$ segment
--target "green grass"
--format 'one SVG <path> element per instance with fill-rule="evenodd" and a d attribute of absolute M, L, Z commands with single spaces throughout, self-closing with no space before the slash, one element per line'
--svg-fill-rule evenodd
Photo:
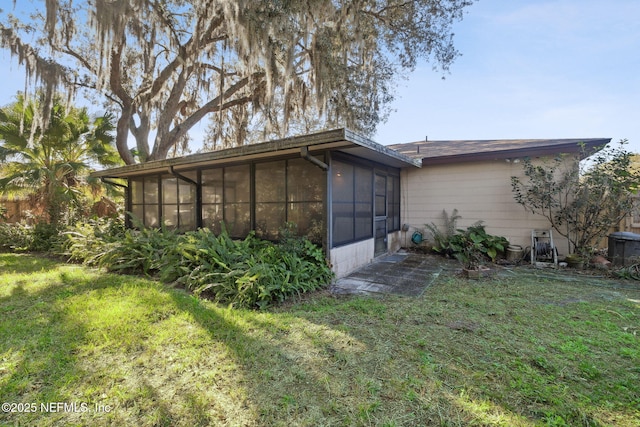
<path fill-rule="evenodd" d="M 35 413 L 0 413 L 0 425 L 257 426 L 411 426 L 433 425 L 560 426 L 638 426 L 640 417 L 640 291 L 595 286 L 537 277 L 528 269 L 509 278 L 472 282 L 444 275 L 420 298 L 332 297 L 322 292 L 268 311 L 237 310 L 219 306 L 147 279 L 116 275 L 26 255 L 0 254 L 0 401 L 38 405 Z M 86 412 L 42 412 L 39 404 L 51 402 L 87 404 Z"/>

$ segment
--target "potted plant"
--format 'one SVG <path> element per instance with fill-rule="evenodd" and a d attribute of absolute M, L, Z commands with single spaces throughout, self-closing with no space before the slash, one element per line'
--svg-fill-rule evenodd
<path fill-rule="evenodd" d="M 568 267 L 578 269 L 583 269 L 585 264 L 585 257 L 582 255 L 578 253 L 572 253 L 574 254 L 570 254 L 565 257 L 565 263 L 566 261 Z"/>
<path fill-rule="evenodd" d="M 463 274 L 468 277 L 473 278 L 486 276 L 491 270 L 483 264 L 487 262 L 495 262 L 498 256 L 504 254 L 505 250 L 509 243 L 505 237 L 491 235 L 487 233 L 484 226 L 480 220 L 474 224 L 466 229 L 457 229 L 454 235 L 450 230 L 446 233 L 440 232 L 434 224 L 426 225 L 433 235 L 435 243 L 432 249 L 437 252 L 449 257 L 455 257 L 463 265 Z M 454 220 L 457 212 L 454 210 Z"/>

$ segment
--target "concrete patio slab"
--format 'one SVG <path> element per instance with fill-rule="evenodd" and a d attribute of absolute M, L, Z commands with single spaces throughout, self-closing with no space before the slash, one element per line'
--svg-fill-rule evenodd
<path fill-rule="evenodd" d="M 400 252 L 375 259 L 372 263 L 357 270 L 345 277 L 337 280 L 331 287 L 331 292 L 335 294 L 391 294 L 407 296 L 419 296 L 429 287 L 442 271 L 443 267 L 434 261 L 434 258 L 419 254 Z"/>

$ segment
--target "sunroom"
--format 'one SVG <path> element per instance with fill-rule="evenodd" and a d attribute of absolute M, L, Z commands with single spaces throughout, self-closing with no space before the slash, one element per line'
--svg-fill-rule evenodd
<path fill-rule="evenodd" d="M 100 171 L 92 174 L 107 181 L 111 178 L 125 178 L 128 183 L 126 191 L 126 208 L 129 226 L 158 227 L 162 224 L 183 231 L 206 227 L 218 234 L 224 227 L 233 238 L 244 238 L 252 229 L 260 238 L 276 240 L 281 227 L 294 223 L 298 233 L 324 247 L 338 278 L 378 256 L 399 249 L 400 215 L 400 169 L 406 167 L 420 167 L 420 162 L 358 135 L 344 128 L 317 133 L 228 149 Z"/>

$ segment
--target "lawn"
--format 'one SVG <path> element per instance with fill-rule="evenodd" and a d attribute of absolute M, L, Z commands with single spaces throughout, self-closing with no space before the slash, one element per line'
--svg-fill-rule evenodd
<path fill-rule="evenodd" d="M 508 277 L 472 282 L 444 274 L 419 298 L 391 297 L 333 297 L 322 291 L 292 303 L 262 311 L 237 310 L 219 306 L 149 279 L 112 274 L 26 255 L 0 254 L 0 402 L 7 403 L 0 414 L 0 425 L 235 426 L 353 426 L 491 425 L 518 426 L 640 425 L 640 291 L 617 287 L 605 279 L 593 281 L 599 286 L 561 280 L 525 269 Z"/>

